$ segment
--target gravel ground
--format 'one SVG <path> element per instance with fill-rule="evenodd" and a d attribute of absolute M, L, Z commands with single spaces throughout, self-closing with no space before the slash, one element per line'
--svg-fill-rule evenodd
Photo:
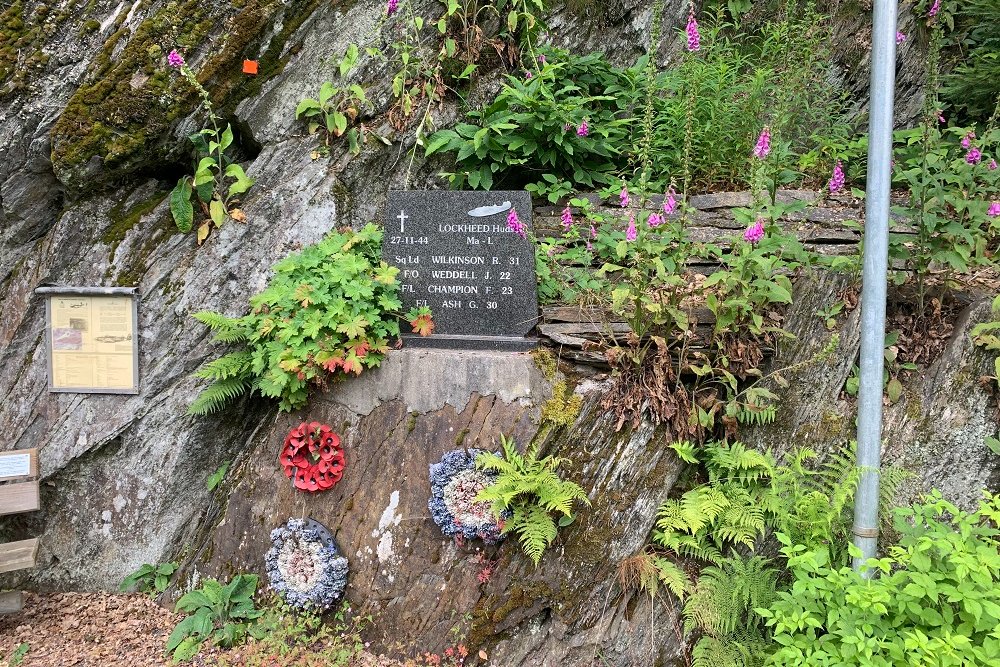
<path fill-rule="evenodd" d="M 163 654 L 166 640 L 173 627 L 183 617 L 158 606 L 150 597 L 139 594 L 75 593 L 26 594 L 24 610 L 16 614 L 0 616 L 0 667 L 10 667 L 12 654 L 23 642 L 29 647 L 21 662 L 12 664 L 22 667 L 164 667 L 174 664 Z M 252 664 L 273 667 L 316 664 L 308 659 L 267 658 L 245 647 L 223 651 L 209 648 L 186 665 L 197 667 L 212 665 L 239 667 Z M 361 655 L 351 662 L 351 667 L 397 667 L 401 663 L 370 655 Z"/>

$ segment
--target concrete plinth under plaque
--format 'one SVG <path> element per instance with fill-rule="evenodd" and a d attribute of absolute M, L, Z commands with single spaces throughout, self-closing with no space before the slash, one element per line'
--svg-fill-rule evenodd
<path fill-rule="evenodd" d="M 383 259 L 400 269 L 399 280 L 404 308 L 427 306 L 431 308 L 435 323 L 434 335 L 426 337 L 403 335 L 407 345 L 459 349 L 523 350 L 533 348 L 536 341 L 524 337 L 536 326 L 538 315 L 533 245 L 510 229 L 508 219 L 512 209 L 530 232 L 532 211 L 530 195 L 524 191 L 474 192 L 440 191 L 391 191 L 389 196 L 383 244 Z"/>

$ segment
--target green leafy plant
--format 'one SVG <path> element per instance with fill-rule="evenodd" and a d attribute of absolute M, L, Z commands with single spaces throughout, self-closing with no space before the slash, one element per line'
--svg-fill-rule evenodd
<path fill-rule="evenodd" d="M 398 297 L 397 269 L 380 260 L 382 231 L 370 224 L 359 231 L 333 232 L 320 242 L 302 249 L 274 266 L 274 276 L 266 290 L 250 299 L 251 313 L 235 318 L 208 311 L 197 313 L 194 317 L 212 329 L 217 342 L 239 344 L 240 348 L 204 365 L 195 376 L 213 381 L 191 405 L 191 413 L 204 414 L 219 410 L 226 402 L 248 392 L 257 392 L 266 397 L 278 399 L 282 410 L 289 411 L 305 405 L 311 387 L 323 387 L 350 374 L 359 375 L 364 369 L 377 367 L 389 349 L 391 339 L 399 337 L 398 310 L 403 306 Z M 434 328 L 429 308 L 414 308 L 406 316 L 416 334 L 429 335 Z"/>
<path fill-rule="evenodd" d="M 886 395 L 891 403 L 895 403 L 901 398 L 903 391 L 903 385 L 899 378 L 904 371 L 912 371 L 917 370 L 917 365 L 910 362 L 902 362 L 898 360 L 899 349 L 897 343 L 900 333 L 899 331 L 892 331 L 887 333 L 885 339 L 883 381 L 883 387 Z M 858 366 L 854 365 L 850 374 L 845 383 L 844 391 L 848 396 L 857 397 L 860 386 L 860 370 Z"/>
<path fill-rule="evenodd" d="M 174 561 L 157 565 L 145 564 L 127 576 L 120 584 L 119 590 L 124 592 L 131 590 L 150 594 L 154 596 L 165 591 L 169 585 L 171 578 L 178 568 L 178 564 Z"/>
<path fill-rule="evenodd" d="M 915 506 L 894 511 L 894 524 L 900 538 L 885 557 L 868 560 L 867 567 L 877 575 L 869 581 L 848 567 L 835 564 L 826 548 L 808 548 L 782 536 L 783 551 L 794 579 L 789 590 L 781 592 L 772 606 L 756 609 L 773 632 L 776 649 L 766 664 L 803 666 L 845 664 L 867 667 L 894 667 L 900 664 L 982 666 L 992 665 L 1000 651 L 1000 580 L 1000 497 L 987 493 L 977 512 L 967 513 L 945 500 L 936 490 Z M 852 545 L 853 555 L 861 555 Z"/>
<path fill-rule="evenodd" d="M 211 492 L 222 482 L 231 464 L 231 461 L 226 461 L 211 475 L 206 479 L 206 489 Z"/>
<path fill-rule="evenodd" d="M 193 71 L 182 60 L 179 69 L 181 74 L 202 98 L 202 104 L 212 126 L 188 136 L 198 153 L 194 177 L 186 176 L 179 179 L 169 198 L 170 211 L 179 230 L 183 232 L 190 232 L 196 219 L 195 203 L 199 207 L 197 238 L 199 245 L 206 239 L 213 225 L 220 228 L 230 218 L 241 222 L 245 221 L 245 215 L 239 207 L 239 196 L 243 194 L 254 184 L 254 180 L 248 177 L 240 165 L 229 158 L 226 153 L 233 143 L 234 135 L 231 124 L 221 128 L 221 120 L 215 113 L 208 91 L 201 85 Z"/>
<path fill-rule="evenodd" d="M 26 642 L 22 642 L 14 649 L 8 659 L 8 667 L 20 667 L 23 663 L 30 649 L 30 645 Z"/>
<path fill-rule="evenodd" d="M 762 616 L 754 610 L 769 605 L 778 589 L 779 565 L 764 557 L 746 554 L 755 551 L 770 531 L 778 531 L 784 539 L 806 548 L 822 548 L 837 562 L 846 564 L 852 499 L 862 471 L 856 466 L 853 447 L 846 448 L 813 470 L 805 465 L 817 455 L 806 447 L 792 451 L 781 464 L 769 453 L 750 449 L 739 443 L 709 443 L 699 450 L 687 441 L 673 444 L 672 448 L 686 463 L 702 462 L 709 481 L 684 492 L 680 498 L 668 500 L 660 507 L 653 542 L 657 562 L 664 563 L 670 553 L 712 563 L 701 571 L 697 584 L 690 588 L 684 611 L 686 633 L 698 633 L 692 656 L 697 665 L 737 665 L 760 664 L 769 647 Z M 888 508 L 907 473 L 888 466 L 881 473 L 881 507 Z M 676 577 L 668 568 L 659 569 L 672 582 Z"/>
<path fill-rule="evenodd" d="M 555 540 L 559 526 L 569 525 L 573 520 L 572 508 L 575 501 L 579 500 L 589 505 L 589 501 L 583 489 L 575 483 L 562 480 L 556 471 L 563 460 L 552 456 L 538 458 L 538 446 L 533 444 L 523 456 L 519 451 L 514 440 L 501 435 L 503 456 L 485 452 L 477 456 L 476 467 L 497 474 L 496 482 L 478 493 L 476 501 L 491 503 L 493 513 L 503 521 L 502 534 L 516 533 L 524 552 L 537 566 L 545 550 Z M 557 522 L 553 514 L 559 517 Z"/>
<path fill-rule="evenodd" d="M 459 171 L 447 174 L 453 187 L 492 188 L 496 182 L 508 188 L 529 185 L 532 190 L 552 195 L 551 200 L 556 201 L 562 189 L 551 190 L 550 186 L 565 182 L 591 187 L 610 184 L 623 160 L 620 147 L 628 145 L 629 106 L 636 99 L 638 79 L 644 66 L 644 61 L 627 70 L 614 67 L 601 55 L 576 56 L 565 51 L 541 49 L 545 61 L 530 78 L 510 76 L 493 103 L 480 111 L 470 111 L 466 122 L 436 133 L 430 137 L 426 150 L 428 156 L 440 151 L 456 153 Z"/>
<path fill-rule="evenodd" d="M 200 588 L 188 592 L 177 601 L 176 611 L 188 614 L 174 629 L 167 639 L 166 650 L 175 660 L 184 661 L 189 660 L 197 654 L 206 640 L 220 647 L 231 647 L 242 643 L 248 635 L 255 632 L 254 623 L 264 612 L 256 608 L 253 600 L 259 581 L 257 575 L 239 574 L 225 585 L 214 579 L 204 579 Z"/>
<path fill-rule="evenodd" d="M 359 84 L 347 84 L 336 86 L 328 80 L 321 85 L 317 98 L 306 98 L 301 100 L 296 107 L 296 119 L 306 120 L 310 135 L 321 131 L 323 136 L 323 149 L 319 152 L 328 154 L 331 139 L 346 136 L 352 153 L 359 154 L 364 136 L 363 131 L 354 125 L 363 107 L 371 107 L 364 90 Z M 340 63 L 339 70 L 341 78 L 346 77 L 357 61 L 359 54 L 358 46 L 351 43 Z"/>
<path fill-rule="evenodd" d="M 311 667 L 315 665 L 326 667 L 346 667 L 354 665 L 364 650 L 364 642 L 360 634 L 366 624 L 371 623 L 371 617 L 350 616 L 349 604 L 345 601 L 341 607 L 323 617 L 312 613 L 292 610 L 283 604 L 268 606 L 255 624 L 255 635 L 231 662 L 224 656 L 220 658 L 219 667 L 271 667 L 279 663 L 282 667 Z"/>
<path fill-rule="evenodd" d="M 993 362 L 995 375 L 989 378 L 993 380 L 998 391 L 1000 391 L 1000 296 L 996 296 L 991 305 L 992 311 L 997 319 L 975 325 L 970 332 L 971 337 L 975 345 L 998 354 Z"/>

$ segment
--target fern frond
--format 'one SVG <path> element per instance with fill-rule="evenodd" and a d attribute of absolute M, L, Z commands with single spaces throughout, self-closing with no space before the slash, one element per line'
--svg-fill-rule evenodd
<path fill-rule="evenodd" d="M 205 364 L 194 373 L 195 377 L 217 381 L 225 380 L 233 378 L 242 378 L 249 379 L 252 373 L 253 354 L 249 351 L 240 351 L 227 354 Z"/>
<path fill-rule="evenodd" d="M 683 601 L 691 586 L 690 580 L 685 571 L 671 561 L 665 558 L 658 558 L 654 561 L 659 581 L 672 593 L 679 599 Z"/>
<path fill-rule="evenodd" d="M 201 311 L 194 314 L 193 317 L 210 328 L 215 334 L 214 340 L 217 342 L 230 343 L 247 341 L 247 337 L 245 329 L 243 328 L 241 319 L 237 318 L 231 318 L 212 311 Z"/>
<path fill-rule="evenodd" d="M 542 508 L 536 505 L 530 505 L 516 510 L 514 520 L 523 552 L 531 559 L 533 564 L 537 566 L 545 550 L 555 539 L 557 535 L 557 526 L 548 513 Z"/>
<path fill-rule="evenodd" d="M 200 393 L 188 410 L 190 414 L 205 415 L 219 411 L 230 401 L 247 392 L 251 385 L 248 379 L 241 377 L 228 378 L 214 382 Z"/>

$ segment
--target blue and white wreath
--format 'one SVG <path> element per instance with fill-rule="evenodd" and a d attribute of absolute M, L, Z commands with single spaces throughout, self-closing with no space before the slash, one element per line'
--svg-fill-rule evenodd
<path fill-rule="evenodd" d="M 447 451 L 439 463 L 431 464 L 429 471 L 431 495 L 428 505 L 434 521 L 446 536 L 463 536 L 470 539 L 479 538 L 490 545 L 502 540 L 503 522 L 495 517 L 488 502 L 477 502 L 475 498 L 481 490 L 493 484 L 496 479 L 495 474 L 476 469 L 475 460 L 481 449 Z"/>
<path fill-rule="evenodd" d="M 325 611 L 331 608 L 342 595 L 346 586 L 348 567 L 347 559 L 341 556 L 333 539 L 325 527 L 312 520 L 290 519 L 284 526 L 274 529 L 270 534 L 272 545 L 265 557 L 266 570 L 271 588 L 291 607 L 300 610 Z"/>

